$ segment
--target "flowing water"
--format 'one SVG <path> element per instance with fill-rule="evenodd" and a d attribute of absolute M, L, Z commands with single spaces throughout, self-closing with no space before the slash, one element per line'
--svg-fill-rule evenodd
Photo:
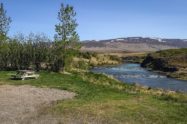
<path fill-rule="evenodd" d="M 127 64 L 117 65 L 118 66 L 100 67 L 96 67 L 91 70 L 93 72 L 100 73 L 104 73 L 108 75 L 112 75 L 119 80 L 126 83 L 132 83 L 130 84 L 137 83 L 144 86 L 148 86 L 154 88 L 162 88 L 168 90 L 172 90 L 176 91 L 187 92 L 187 81 L 177 80 L 178 79 L 169 78 L 163 75 L 159 74 L 158 73 L 149 71 L 141 67 L 140 68 L 140 64 L 136 64 L 128 63 Z"/>

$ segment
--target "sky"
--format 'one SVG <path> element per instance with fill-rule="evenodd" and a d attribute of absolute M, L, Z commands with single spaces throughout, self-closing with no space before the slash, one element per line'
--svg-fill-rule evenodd
<path fill-rule="evenodd" d="M 0 0 L 0 2 L 4 2 L 4 6 L 7 11 L 7 15 L 11 17 L 12 19 L 11 27 L 9 32 L 9 36 L 15 35 L 19 33 L 28 34 L 31 32 L 36 33 L 44 33 L 52 39 L 55 33 L 55 24 L 58 24 L 57 14 L 60 8 L 61 3 L 69 4 L 73 6 L 77 14 L 76 18 L 79 25 L 77 28 L 77 31 L 79 35 L 81 40 L 97 40 L 115 38 L 136 36 L 149 37 L 172 38 L 180 38 L 187 39 L 187 0 Z"/>

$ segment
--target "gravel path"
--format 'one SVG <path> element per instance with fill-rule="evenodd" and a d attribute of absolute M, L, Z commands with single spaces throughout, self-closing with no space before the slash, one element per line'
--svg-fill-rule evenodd
<path fill-rule="evenodd" d="M 3 85 L 1 86 L 0 87 L 0 123 L 3 124 L 26 124 L 24 123 L 31 124 L 45 124 L 49 123 L 51 124 L 58 123 L 56 119 L 48 116 L 48 117 L 43 116 L 39 118 L 38 117 L 39 112 L 43 107 L 43 109 L 46 107 L 50 107 L 51 103 L 58 100 L 71 99 L 75 96 L 75 93 L 70 92 L 61 90 L 45 88 L 38 88 L 31 86 L 25 85 L 21 86 Z"/>

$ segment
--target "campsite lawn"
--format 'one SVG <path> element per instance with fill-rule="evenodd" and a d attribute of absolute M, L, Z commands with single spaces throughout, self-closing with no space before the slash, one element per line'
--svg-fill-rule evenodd
<path fill-rule="evenodd" d="M 55 116 L 62 117 L 63 119 L 63 123 L 105 123 L 110 124 L 135 123 L 146 124 L 144 123 L 173 124 L 179 123 L 184 124 L 187 122 L 187 95 L 185 94 L 175 93 L 167 95 L 168 94 L 163 93 L 159 95 L 152 93 L 141 92 L 141 90 L 146 90 L 140 88 L 138 89 L 134 86 L 126 84 L 121 83 L 104 75 L 89 73 L 91 72 L 84 72 L 68 74 L 64 74 L 45 72 L 41 72 L 39 80 L 28 80 L 22 81 L 18 80 L 14 81 L 9 79 L 11 72 L 3 71 L 0 74 L 0 84 L 19 85 L 32 85 L 38 87 L 45 87 L 61 89 L 75 92 L 77 95 L 74 99 L 70 100 L 60 101 L 56 102 L 51 108 L 44 110 L 44 114 L 46 113 L 50 113 Z M 152 92 L 157 92 L 153 90 Z"/>

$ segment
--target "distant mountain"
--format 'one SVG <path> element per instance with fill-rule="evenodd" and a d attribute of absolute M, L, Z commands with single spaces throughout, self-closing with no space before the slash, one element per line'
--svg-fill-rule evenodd
<path fill-rule="evenodd" d="M 187 39 L 164 39 L 160 38 L 140 37 L 128 37 L 126 38 L 122 38 L 103 40 L 98 41 L 94 40 L 89 40 L 81 42 L 83 47 L 80 49 L 83 51 L 102 52 L 121 52 L 125 51 L 130 52 L 141 52 L 156 51 L 168 49 L 185 48 L 187 48 Z"/>

